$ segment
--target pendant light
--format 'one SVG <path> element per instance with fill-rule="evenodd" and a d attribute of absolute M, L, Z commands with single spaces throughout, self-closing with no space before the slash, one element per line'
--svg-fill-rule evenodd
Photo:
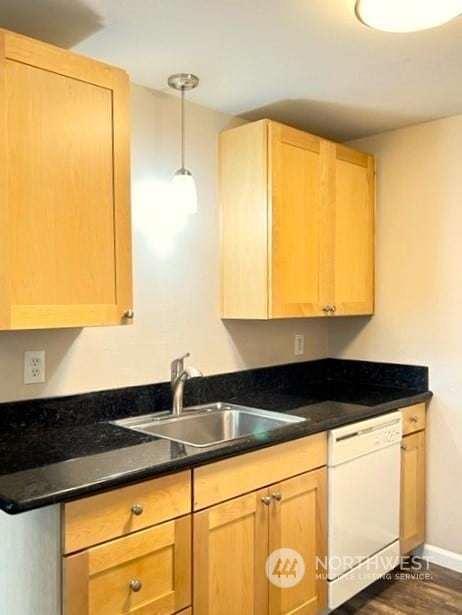
<path fill-rule="evenodd" d="M 185 91 L 193 89 L 197 87 L 199 83 L 199 78 L 193 74 L 183 73 L 179 73 L 170 76 L 168 79 L 168 85 L 172 88 L 181 92 L 181 168 L 177 170 L 172 179 L 172 186 L 175 203 L 182 212 L 189 213 L 197 213 L 197 194 L 195 182 L 191 172 L 185 166 L 185 118 L 184 105 Z"/>
<path fill-rule="evenodd" d="M 443 24 L 453 19 L 462 13 L 462 0 L 357 0 L 355 7 L 356 15 L 360 21 L 372 28 L 389 32 L 412 32 L 432 28 Z"/>

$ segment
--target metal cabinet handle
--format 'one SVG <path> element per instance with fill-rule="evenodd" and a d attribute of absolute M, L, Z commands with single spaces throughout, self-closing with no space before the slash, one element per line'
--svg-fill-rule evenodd
<path fill-rule="evenodd" d="M 419 419 L 420 418 L 416 415 L 414 415 L 410 417 L 410 421 L 414 423 L 417 423 Z"/>
<path fill-rule="evenodd" d="M 276 501 L 278 502 L 282 500 L 282 494 L 279 492 L 276 492 L 272 493 L 272 498 Z"/>
<path fill-rule="evenodd" d="M 404 443 L 401 444 L 401 449 L 404 450 L 408 449 L 407 448 L 407 445 Z"/>
<path fill-rule="evenodd" d="M 129 588 L 134 592 L 139 592 L 142 588 L 142 584 L 141 580 L 137 579 L 132 579 L 129 584 Z"/>
<path fill-rule="evenodd" d="M 336 312 L 336 306 L 334 305 L 332 306 L 331 307 L 331 312 L 334 313 Z"/>
<path fill-rule="evenodd" d="M 144 510 L 142 505 L 138 504 L 133 504 L 131 507 L 131 511 L 134 515 L 138 516 L 142 514 Z"/>
<path fill-rule="evenodd" d="M 269 506 L 271 503 L 271 497 L 269 496 L 265 496 L 261 498 L 261 501 L 264 505 Z"/>
<path fill-rule="evenodd" d="M 133 319 L 134 317 L 134 310 L 132 309 L 127 309 L 126 311 L 125 309 L 123 316 L 128 319 Z"/>
<path fill-rule="evenodd" d="M 322 307 L 322 311 L 326 313 L 326 314 L 330 312 L 332 307 L 327 305 Z"/>

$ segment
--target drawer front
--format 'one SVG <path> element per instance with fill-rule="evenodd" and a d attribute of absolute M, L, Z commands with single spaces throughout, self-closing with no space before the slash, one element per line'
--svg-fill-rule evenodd
<path fill-rule="evenodd" d="M 63 558 L 64 600 L 64 615 L 113 615 L 117 613 L 128 615 L 170 615 L 191 605 L 191 515 L 162 524 Z"/>
<path fill-rule="evenodd" d="M 401 409 L 403 421 L 403 435 L 406 435 L 425 429 L 426 416 L 425 415 L 425 403 L 421 403 L 406 407 Z"/>
<path fill-rule="evenodd" d="M 64 553 L 71 553 L 105 541 L 113 539 L 170 519 L 189 513 L 191 509 L 191 474 L 189 470 L 181 473 L 163 477 L 121 488 L 102 494 L 81 499 L 64 505 Z"/>
<path fill-rule="evenodd" d="M 198 510 L 271 484 L 327 464 L 327 437 L 325 432 L 314 435 L 270 447 L 213 463 L 198 468 L 193 471 L 194 489 L 194 510 Z"/>

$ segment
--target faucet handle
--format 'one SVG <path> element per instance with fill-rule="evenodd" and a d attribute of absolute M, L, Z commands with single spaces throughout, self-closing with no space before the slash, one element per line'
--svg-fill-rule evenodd
<path fill-rule="evenodd" d="M 182 356 L 173 360 L 171 363 L 171 374 L 172 378 L 173 378 L 179 375 L 184 369 L 184 359 L 190 356 L 189 352 Z"/>

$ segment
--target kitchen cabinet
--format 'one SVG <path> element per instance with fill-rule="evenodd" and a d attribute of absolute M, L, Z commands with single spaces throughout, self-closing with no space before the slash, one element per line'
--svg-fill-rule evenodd
<path fill-rule="evenodd" d="M 221 302 L 223 318 L 269 319 L 274 318 L 371 314 L 374 308 L 374 226 L 375 204 L 375 164 L 372 156 L 270 120 L 262 120 L 225 131 L 220 137 L 221 262 Z"/>
<path fill-rule="evenodd" d="M 300 613 L 307 615 L 320 612 L 326 605 L 326 581 L 316 575 L 317 558 L 323 562 L 326 552 L 326 467 L 316 467 L 326 463 L 325 433 L 319 439 L 318 435 L 241 456 L 225 462 L 218 462 L 195 471 L 195 510 L 206 504 L 241 492 L 242 495 L 221 501 L 194 513 L 193 551 L 194 555 L 194 612 L 204 615 L 264 614 L 281 615 Z M 300 554 L 306 567 L 304 577 L 295 586 L 282 588 L 270 583 L 265 573 L 265 564 L 271 553 L 282 548 L 292 548 Z M 278 558 L 269 567 L 269 572 L 283 576 L 297 575 L 300 571 L 299 562 L 289 559 L 278 562 Z M 249 493 L 243 493 L 248 487 L 254 487 Z"/>
<path fill-rule="evenodd" d="M 119 69 L 53 46 L 0 29 L 2 79 L 0 83 L 0 190 L 2 195 L 0 211 L 0 329 L 30 329 L 131 323 L 132 305 L 129 157 L 129 87 L 127 74 Z"/>
<path fill-rule="evenodd" d="M 69 503 L 64 505 L 63 615 L 112 615 L 116 613 L 166 615 L 180 612 L 191 605 L 191 504 L 190 471 L 161 478 Z"/>
<path fill-rule="evenodd" d="M 403 423 L 403 435 L 401 457 L 401 504 L 400 527 L 400 548 L 401 554 L 405 554 L 423 543 L 425 538 L 425 404 L 421 403 L 402 409 Z"/>

